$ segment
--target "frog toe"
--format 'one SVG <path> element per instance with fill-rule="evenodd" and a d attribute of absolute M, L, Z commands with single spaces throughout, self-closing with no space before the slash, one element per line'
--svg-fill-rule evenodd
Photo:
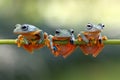
<path fill-rule="evenodd" d="M 99 43 L 101 44 L 102 43 L 102 39 L 99 39 Z"/>
<path fill-rule="evenodd" d="M 74 40 L 70 40 L 70 43 L 73 44 L 74 44 Z"/>
<path fill-rule="evenodd" d="M 21 47 L 22 43 L 22 40 L 18 39 L 17 38 L 17 42 L 16 42 L 18 47 Z"/>
<path fill-rule="evenodd" d="M 102 38 L 103 40 L 107 40 L 108 39 L 107 36 L 103 36 Z"/>
<path fill-rule="evenodd" d="M 55 46 L 53 46 L 53 50 L 56 51 L 57 51 L 57 47 Z"/>

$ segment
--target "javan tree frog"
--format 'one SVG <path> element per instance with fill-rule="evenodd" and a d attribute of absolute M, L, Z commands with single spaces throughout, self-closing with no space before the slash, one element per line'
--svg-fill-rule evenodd
<path fill-rule="evenodd" d="M 66 29 L 57 29 L 55 33 L 55 36 L 49 35 L 50 45 L 50 49 L 51 49 L 53 54 L 56 56 L 60 56 L 60 55 L 64 57 L 65 58 L 73 52 L 76 47 L 77 46 L 73 44 L 75 39 L 74 34 L 74 33 L 73 29 L 68 30 Z M 57 40 L 61 40 L 59 41 L 66 40 L 69 42 L 66 44 L 58 44 L 53 42 Z"/>
<path fill-rule="evenodd" d="M 82 40 L 86 42 L 88 44 L 84 44 L 80 45 L 81 50 L 83 51 L 85 55 L 92 54 L 94 58 L 95 57 L 96 57 L 102 49 L 103 49 L 104 45 L 102 41 L 105 40 L 107 40 L 107 37 L 106 36 L 102 36 L 101 33 L 101 32 L 105 26 L 104 25 L 104 24 L 93 25 L 93 24 L 88 23 L 86 27 L 88 29 L 86 31 L 82 32 L 79 34 L 78 35 L 78 40 L 82 41 L 81 40 L 82 37 Z M 92 42 L 93 41 L 95 42 Z"/>
<path fill-rule="evenodd" d="M 30 52 L 33 52 L 34 49 L 42 48 L 45 44 L 43 43 L 44 41 L 47 37 L 47 33 L 45 32 L 44 32 L 38 28 L 32 25 L 27 24 L 19 25 L 21 24 L 17 24 L 16 23 L 15 28 L 13 32 L 16 34 L 21 34 L 18 36 L 17 43 L 18 47 L 22 46 L 23 48 Z M 24 45 L 23 43 L 24 41 Z"/>

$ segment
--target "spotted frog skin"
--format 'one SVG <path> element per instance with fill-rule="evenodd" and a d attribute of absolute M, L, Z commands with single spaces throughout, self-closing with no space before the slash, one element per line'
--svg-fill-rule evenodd
<path fill-rule="evenodd" d="M 42 48 L 42 47 L 46 45 L 43 43 L 47 37 L 47 33 L 44 32 L 38 28 L 32 25 L 27 24 L 19 25 L 21 24 L 16 24 L 15 27 L 16 28 L 12 31 L 16 34 L 20 34 L 17 39 L 17 42 L 16 42 L 19 48 L 21 46 L 25 49 L 31 53 L 32 53 L 34 49 Z M 24 45 L 23 43 L 24 41 Z"/>
<path fill-rule="evenodd" d="M 73 45 L 75 38 L 73 33 L 74 33 L 73 29 L 69 30 L 65 29 L 57 29 L 55 33 L 55 36 L 49 35 L 50 45 L 50 49 L 51 49 L 53 54 L 56 56 L 63 56 L 65 58 L 73 52 L 76 47 L 76 45 Z M 62 40 L 60 41 L 65 40 L 69 41 L 68 42 L 67 44 L 58 44 L 53 42 L 58 40 Z"/>
<path fill-rule="evenodd" d="M 85 44 L 80 45 L 81 50 L 82 50 L 85 55 L 92 54 L 94 58 L 95 57 L 96 57 L 104 47 L 103 40 L 107 40 L 107 37 L 106 36 L 102 36 L 101 33 L 101 32 L 105 26 L 102 24 L 94 25 L 90 23 L 88 23 L 86 27 L 87 27 L 87 30 L 83 32 L 82 31 L 79 35 L 78 33 L 78 40 L 81 41 L 81 40 L 87 43 Z"/>

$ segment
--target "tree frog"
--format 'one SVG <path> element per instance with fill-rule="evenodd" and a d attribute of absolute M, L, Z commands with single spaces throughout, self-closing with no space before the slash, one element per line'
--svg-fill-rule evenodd
<path fill-rule="evenodd" d="M 95 57 L 96 57 L 102 49 L 103 49 L 104 45 L 102 41 L 105 40 L 107 40 L 107 37 L 106 36 L 102 36 L 101 33 L 101 32 L 105 26 L 103 25 L 105 24 L 92 25 L 94 24 L 88 23 L 86 27 L 88 29 L 86 31 L 82 32 L 79 34 L 78 35 L 78 39 L 80 42 L 82 37 L 82 40 L 86 42 L 88 44 L 84 44 L 80 45 L 81 50 L 83 51 L 85 55 L 92 54 L 94 58 Z"/>
<path fill-rule="evenodd" d="M 65 29 L 56 29 L 55 35 L 54 36 L 50 35 L 49 34 L 50 45 L 50 49 L 51 49 L 53 54 L 56 56 L 60 56 L 60 55 L 64 57 L 65 58 L 73 52 L 76 47 L 77 46 L 73 44 L 75 39 L 74 34 L 74 30 L 72 29 L 69 30 Z M 66 44 L 58 44 L 53 42 L 57 40 L 61 40 L 59 41 L 66 40 L 69 42 Z"/>
<path fill-rule="evenodd" d="M 44 32 L 38 28 L 34 26 L 29 24 L 25 24 L 21 25 L 22 24 L 16 24 L 15 27 L 16 28 L 12 31 L 16 34 L 21 34 L 18 36 L 17 43 L 18 47 L 22 46 L 23 48 L 30 52 L 33 52 L 34 49 L 42 48 L 45 44 L 43 43 L 46 38 L 47 38 L 47 34 L 48 33 Z M 22 43 L 24 40 L 24 44 Z"/>

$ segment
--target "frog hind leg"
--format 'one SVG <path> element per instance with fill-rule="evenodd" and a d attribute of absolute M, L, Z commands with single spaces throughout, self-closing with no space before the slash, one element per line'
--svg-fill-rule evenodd
<path fill-rule="evenodd" d="M 86 44 L 82 44 L 84 45 L 80 45 L 80 48 L 82 52 L 86 55 L 90 54 L 91 50 L 90 52 L 91 47 Z"/>
<path fill-rule="evenodd" d="M 69 48 L 66 52 L 62 53 L 63 57 L 66 58 L 68 56 L 75 50 L 76 46 L 74 45 L 68 44 Z"/>
<path fill-rule="evenodd" d="M 99 46 L 98 44 L 92 53 L 92 56 L 95 57 L 101 52 L 104 47 L 104 45 L 103 44 L 99 44 Z"/>
<path fill-rule="evenodd" d="M 24 43 L 23 48 L 32 54 L 34 49 L 31 45 L 27 45 L 25 44 Z"/>
<path fill-rule="evenodd" d="M 44 44 L 36 44 L 36 43 L 31 46 L 35 49 L 39 49 L 44 47 L 46 45 Z"/>
<path fill-rule="evenodd" d="M 25 38 L 22 40 L 24 41 L 23 48 L 32 54 L 34 49 L 35 49 L 33 43 L 34 45 L 34 42 L 30 42 Z"/>
<path fill-rule="evenodd" d="M 68 56 L 75 50 L 76 46 L 77 45 L 72 45 L 70 42 L 69 44 L 61 45 L 59 45 L 57 46 L 59 50 L 56 52 L 60 53 L 58 54 L 64 57 L 65 58 Z"/>
<path fill-rule="evenodd" d="M 94 49 L 93 53 L 92 51 L 93 57 L 95 57 L 101 52 L 104 47 L 103 40 L 107 40 L 107 37 L 106 36 L 102 36 L 100 33 L 99 39 L 97 41 L 96 45 L 96 49 Z"/>
<path fill-rule="evenodd" d="M 17 43 L 18 47 L 22 47 L 21 46 L 26 50 L 31 53 L 33 52 L 33 49 L 31 45 L 30 46 L 27 40 L 28 39 L 23 38 L 25 37 L 21 35 L 19 35 L 16 43 Z M 23 43 L 24 41 L 24 45 Z"/>
<path fill-rule="evenodd" d="M 53 54 L 55 55 L 53 56 L 57 56 L 56 57 L 60 55 L 60 53 L 58 45 L 54 44 L 53 47 L 53 49 L 51 49 Z"/>
<path fill-rule="evenodd" d="M 101 43 L 101 41 L 99 42 L 98 43 L 96 47 L 98 49 L 94 50 L 93 55 L 93 57 L 95 57 L 101 52 L 104 47 L 104 45 L 105 44 Z M 105 35 L 104 37 L 103 35 L 102 40 L 107 40 L 108 39 Z"/>

